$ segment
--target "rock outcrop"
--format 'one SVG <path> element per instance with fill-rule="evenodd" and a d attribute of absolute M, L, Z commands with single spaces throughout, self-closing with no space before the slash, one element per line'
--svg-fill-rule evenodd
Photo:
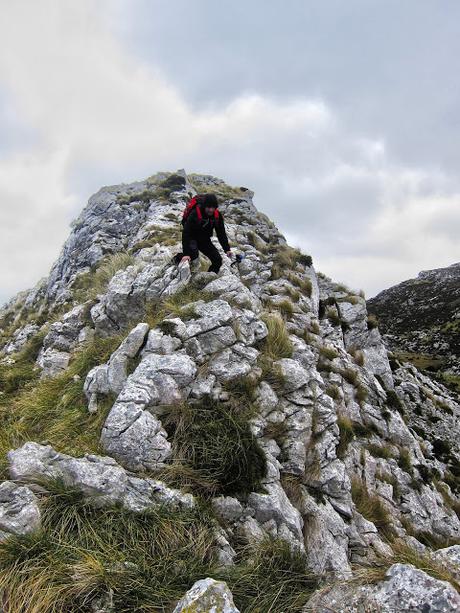
<path fill-rule="evenodd" d="M 458 479 L 460 473 L 459 424 L 460 408 L 455 397 L 440 383 L 428 379 L 414 367 L 391 360 L 378 328 L 369 322 L 364 298 L 315 271 L 310 257 L 290 247 L 275 226 L 253 206 L 251 190 L 230 187 L 212 176 L 161 172 L 144 182 L 105 188 L 90 198 L 49 277 L 32 291 L 10 302 L 0 313 L 7 338 L 2 349 L 4 365 L 11 364 L 31 339 L 43 335 L 36 363 L 43 381 L 62 378 L 88 343 L 117 337 L 117 346 L 107 360 L 88 369 L 80 382 L 89 413 L 102 416 L 99 434 L 103 457 L 90 452 L 82 459 L 58 452 L 38 438 L 9 453 L 10 478 L 28 486 L 5 485 L 5 514 L 16 504 L 17 521 L 3 525 L 0 512 L 0 534 L 25 532 L 39 524 L 32 489 L 42 496 L 47 478 L 61 481 L 101 508 L 115 504 L 138 513 L 155 506 L 193 507 L 205 488 L 212 510 L 221 566 L 236 564 L 237 552 L 273 540 L 287 544 L 293 554 L 302 556 L 309 571 L 327 581 L 349 581 L 356 565 L 368 566 L 395 558 L 391 543 L 399 541 L 429 556 L 432 544 L 453 544 L 460 534 Z M 235 265 L 226 260 L 219 274 L 191 271 L 188 265 L 177 267 L 170 262 L 179 245 L 178 220 L 187 200 L 197 190 L 213 190 L 220 196 L 230 242 L 245 257 Z M 454 588 L 411 566 L 395 563 L 379 585 L 352 593 L 349 606 L 340 588 L 333 587 L 325 603 L 341 602 L 344 611 L 358 611 L 364 597 L 384 611 L 448 611 L 458 607 L 459 597 Z M 237 611 L 225 585 L 206 578 L 195 584 L 175 610 Z M 174 488 L 161 481 L 175 474 Z M 226 450 L 214 449 L 213 442 L 221 440 Z"/>
<path fill-rule="evenodd" d="M 450 384 L 460 394 L 460 262 L 447 267 L 420 272 L 418 276 L 387 289 L 367 301 L 368 311 L 377 316 L 387 346 L 401 358 L 410 361 L 416 366 L 423 369 L 429 374 Z"/>

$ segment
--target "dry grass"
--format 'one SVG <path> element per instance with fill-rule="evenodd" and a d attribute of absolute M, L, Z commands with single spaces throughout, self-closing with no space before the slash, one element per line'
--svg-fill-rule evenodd
<path fill-rule="evenodd" d="M 86 273 L 78 277 L 72 287 L 72 293 L 75 300 L 80 303 L 89 300 L 93 300 L 100 294 L 104 293 L 111 280 L 116 273 L 121 270 L 125 270 L 127 267 L 135 264 L 136 260 L 133 255 L 125 251 L 121 251 L 110 255 L 101 260 L 93 272 Z"/>
<path fill-rule="evenodd" d="M 385 539 L 390 541 L 394 539 L 395 535 L 394 529 L 391 520 L 391 516 L 384 504 L 381 498 L 377 495 L 370 492 L 362 480 L 355 476 L 352 479 L 352 485 L 351 492 L 353 501 L 359 513 L 364 517 L 375 525 L 379 532 Z"/>
<path fill-rule="evenodd" d="M 274 313 L 263 314 L 262 318 L 268 329 L 268 335 L 263 341 L 261 349 L 264 355 L 271 360 L 278 360 L 282 358 L 287 358 L 292 356 L 293 348 L 285 322 L 279 314 Z"/>

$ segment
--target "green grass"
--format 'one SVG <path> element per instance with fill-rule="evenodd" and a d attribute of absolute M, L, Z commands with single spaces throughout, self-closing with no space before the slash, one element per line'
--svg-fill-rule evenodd
<path fill-rule="evenodd" d="M 335 384 L 331 384 L 330 386 L 329 384 L 325 391 L 327 395 L 328 395 L 332 398 L 337 401 L 341 398 L 341 395 L 339 387 Z"/>
<path fill-rule="evenodd" d="M 74 355 L 68 369 L 57 377 L 40 379 L 35 376 L 17 390 L 13 397 L 0 397 L 0 472 L 6 475 L 6 452 L 10 449 L 15 448 L 29 440 L 40 442 L 47 441 L 59 451 L 75 455 L 80 455 L 86 452 L 98 452 L 100 430 L 113 400 L 109 398 L 101 402 L 98 414 L 92 415 L 88 414 L 86 397 L 83 392 L 83 386 L 86 375 L 93 366 L 106 362 L 110 355 L 121 342 L 121 338 L 117 336 L 104 339 L 97 339 L 81 346 Z"/>
<path fill-rule="evenodd" d="M 275 252 L 273 260 L 272 277 L 274 279 L 284 278 L 287 271 L 292 271 L 296 269 L 298 265 L 305 267 L 312 267 L 312 260 L 311 256 L 303 254 L 297 249 L 295 249 L 286 245 L 275 245 Z"/>
<path fill-rule="evenodd" d="M 436 579 L 449 582 L 458 591 L 460 591 L 460 583 L 458 577 L 454 569 L 436 560 L 428 553 L 422 553 L 409 545 L 400 539 L 395 539 L 391 544 L 393 555 L 386 557 L 380 557 L 374 565 L 370 568 L 363 568 L 358 571 L 354 580 L 355 582 L 372 583 L 376 583 L 385 580 L 385 576 L 388 569 L 394 564 L 399 563 L 413 566 L 421 570 Z"/>
<path fill-rule="evenodd" d="M 294 311 L 294 306 L 292 302 L 288 299 L 286 298 L 281 301 L 275 305 L 275 306 L 280 312 L 284 317 L 288 318 L 293 315 Z"/>
<path fill-rule="evenodd" d="M 369 330 L 371 330 L 378 327 L 379 323 L 377 316 L 373 314 L 369 314 L 367 318 L 367 326 Z"/>
<path fill-rule="evenodd" d="M 11 538 L 0 545 L 0 589 L 10 612 L 47 613 L 79 613 L 92 610 L 89 602 L 111 590 L 116 613 L 163 611 L 170 610 L 195 581 L 209 575 L 213 570 L 214 537 L 209 517 L 201 510 L 183 511 L 161 508 L 140 514 L 133 514 L 117 509 L 94 509 L 76 493 L 63 490 L 57 483 L 50 494 L 43 501 L 43 526 L 41 531 L 30 536 Z"/>
<path fill-rule="evenodd" d="M 247 493 L 260 489 L 260 483 L 266 472 L 266 463 L 265 456 L 249 427 L 249 420 L 253 413 L 251 405 L 240 401 L 220 403 L 205 398 L 204 401 L 171 407 L 163 422 L 172 443 L 174 457 L 176 462 L 186 467 L 189 477 L 191 469 L 195 473 L 197 487 L 201 480 L 206 486 L 201 493 L 224 494 Z"/>
<path fill-rule="evenodd" d="M 341 324 L 341 319 L 335 307 L 329 307 L 326 311 L 326 315 L 327 319 L 331 322 L 332 325 L 337 326 Z"/>
<path fill-rule="evenodd" d="M 246 562 L 237 565 L 223 576 L 232 592 L 235 604 L 242 613 L 302 613 L 307 602 L 319 584 L 318 579 L 311 573 L 306 570 L 307 564 L 305 555 L 292 551 L 286 542 L 274 540 L 266 540 L 256 548 L 250 548 L 243 552 Z"/>
<path fill-rule="evenodd" d="M 105 292 L 110 281 L 117 272 L 125 269 L 129 266 L 135 264 L 136 261 L 133 255 L 125 251 L 121 251 L 107 256 L 100 261 L 94 270 L 79 276 L 76 280 L 72 287 L 72 292 L 74 299 L 78 302 L 94 299 L 100 294 Z"/>
<path fill-rule="evenodd" d="M 20 352 L 11 356 L 13 363 L 0 363 L 0 390 L 4 393 L 0 398 L 0 406 L 9 400 L 28 383 L 38 378 L 40 370 L 35 363 L 47 331 L 45 328 L 30 338 Z"/>
<path fill-rule="evenodd" d="M 335 347 L 324 345 L 320 347 L 319 352 L 321 356 L 329 360 L 332 360 L 339 356 L 339 353 Z"/>
<path fill-rule="evenodd" d="M 179 317 L 184 320 L 197 317 L 191 304 L 200 300 L 207 302 L 213 299 L 212 295 L 197 288 L 189 284 L 178 292 L 164 299 L 156 301 L 152 301 L 146 305 L 146 313 L 145 320 L 151 328 L 158 326 L 166 317 Z"/>
<path fill-rule="evenodd" d="M 384 444 L 380 445 L 372 443 L 367 443 L 366 448 L 373 457 L 381 458 L 385 459 L 389 459 L 395 457 L 390 446 Z"/>
<path fill-rule="evenodd" d="M 114 610 L 118 613 L 148 613 L 172 611 L 176 603 L 197 580 L 206 577 L 225 580 L 232 592 L 236 606 L 244 613 L 286 613 L 300 613 L 318 584 L 318 579 L 306 569 L 306 559 L 303 554 L 292 551 L 287 543 L 269 538 L 256 546 L 248 546 L 240 550 L 236 565 L 223 570 L 216 569 L 216 544 L 211 517 L 204 508 L 182 511 L 167 508 L 136 514 L 116 509 L 95 509 L 75 493 L 50 484 L 51 493 L 42 499 L 43 526 L 41 531 L 26 537 L 12 537 L 0 545 L 0 589 L 9 613 L 82 613 L 93 610 L 92 603 L 106 594 L 112 593 Z"/>
<path fill-rule="evenodd" d="M 400 446 L 399 458 L 397 460 L 399 467 L 407 473 L 412 474 L 413 470 L 412 461 L 411 463 L 410 453 L 408 449 Z"/>
<path fill-rule="evenodd" d="M 308 278 L 303 279 L 296 274 L 291 272 L 289 272 L 286 276 L 287 279 L 300 290 L 300 292 L 308 297 L 311 297 L 312 291 L 312 281 Z"/>

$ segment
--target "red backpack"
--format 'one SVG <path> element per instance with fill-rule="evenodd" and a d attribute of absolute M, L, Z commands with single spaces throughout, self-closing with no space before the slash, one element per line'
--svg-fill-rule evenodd
<path fill-rule="evenodd" d="M 200 202 L 204 196 L 200 195 L 197 195 L 192 198 L 188 202 L 186 207 L 184 210 L 182 218 L 182 225 L 184 225 L 191 212 L 196 209 L 198 220 L 201 221 L 202 219 L 202 214 L 200 206 Z M 214 213 L 214 217 L 216 221 L 219 219 L 219 212 L 217 208 L 216 208 Z"/>

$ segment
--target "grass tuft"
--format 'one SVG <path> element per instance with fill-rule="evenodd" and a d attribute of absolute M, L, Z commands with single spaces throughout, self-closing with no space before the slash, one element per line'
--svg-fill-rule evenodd
<path fill-rule="evenodd" d="M 260 483 L 266 472 L 266 463 L 265 456 L 249 426 L 249 419 L 251 415 L 251 407 L 246 407 L 238 402 L 232 403 L 219 403 L 207 398 L 199 403 L 182 405 L 171 407 L 163 422 L 172 442 L 174 459 L 180 464 L 194 471 L 198 483 L 200 479 L 210 484 L 203 493 L 224 494 L 247 493 L 260 489 Z"/>

